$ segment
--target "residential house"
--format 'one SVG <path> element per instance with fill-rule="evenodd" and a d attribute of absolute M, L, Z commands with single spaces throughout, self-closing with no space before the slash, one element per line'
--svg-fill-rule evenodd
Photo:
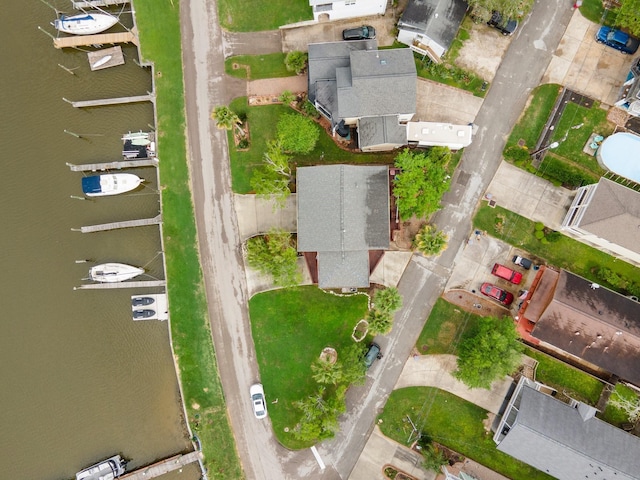
<path fill-rule="evenodd" d="M 626 261 L 640 266 L 640 193 L 632 189 L 608 179 L 602 177 L 598 183 L 582 187 L 578 190 L 573 202 L 562 224 L 563 232 L 584 243 L 591 245 Z"/>
<path fill-rule="evenodd" d="M 496 431 L 494 437 L 498 450 L 560 480 L 582 480 L 586 479 L 617 480 L 628 480 L 637 479 L 640 466 L 640 439 L 595 417 L 596 409 L 578 401 L 563 402 L 538 390 L 536 383 L 523 377 L 518 384 Z"/>
<path fill-rule="evenodd" d="M 518 330 L 526 341 L 569 355 L 583 364 L 589 364 L 601 371 L 607 372 L 640 387 L 640 303 L 565 270 L 557 271 L 544 265 L 538 272 L 518 312 Z"/>
<path fill-rule="evenodd" d="M 369 286 L 370 271 L 374 267 L 370 263 L 370 252 L 389 249 L 390 240 L 389 172 L 386 166 L 324 165 L 298 168 L 296 174 L 298 232 L 298 252 L 317 252 L 312 257 L 317 265 L 318 287 L 323 288 L 365 288 Z"/>
<path fill-rule="evenodd" d="M 315 21 L 327 21 L 378 15 L 384 15 L 387 4 L 387 0 L 309 0 L 309 4 L 312 8 Z"/>
<path fill-rule="evenodd" d="M 442 57 L 450 47 L 456 35 L 468 8 L 466 0 L 409 0 L 407 5 L 398 23 L 398 41 L 409 46 L 414 51 L 436 62 L 440 62 Z"/>
<path fill-rule="evenodd" d="M 631 115 L 638 117 L 640 117 L 640 57 L 639 57 L 633 61 L 629 74 L 625 83 L 624 83 L 619 96 L 619 100 L 615 104 L 615 105 L 625 110 Z"/>
<path fill-rule="evenodd" d="M 411 119 L 416 111 L 416 69 L 412 52 L 408 49 L 396 49 L 378 50 L 376 40 L 364 40 L 309 44 L 308 81 L 308 97 L 322 115 L 329 119 L 335 131 L 344 127 L 355 126 L 363 129 L 364 136 L 360 144 L 364 150 L 376 150 L 393 148 L 406 142 L 406 134 L 400 135 L 405 127 L 401 126 Z"/>

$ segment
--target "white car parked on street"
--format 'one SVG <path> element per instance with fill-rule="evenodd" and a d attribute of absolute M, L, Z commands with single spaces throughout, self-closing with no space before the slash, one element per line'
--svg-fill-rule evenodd
<path fill-rule="evenodd" d="M 250 394 L 254 413 L 257 419 L 261 419 L 266 417 L 267 415 L 266 400 L 265 402 L 264 390 L 262 384 L 257 383 L 250 387 Z"/>

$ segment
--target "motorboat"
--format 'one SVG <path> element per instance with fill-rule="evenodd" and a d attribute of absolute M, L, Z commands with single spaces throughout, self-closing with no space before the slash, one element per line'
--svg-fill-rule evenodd
<path fill-rule="evenodd" d="M 120 455 L 116 455 L 84 469 L 77 473 L 76 474 L 76 480 L 113 480 L 125 473 L 125 462 Z"/>
<path fill-rule="evenodd" d="M 122 139 L 124 143 L 123 150 L 123 154 L 124 158 L 132 159 L 137 158 L 147 158 L 155 156 L 155 133 L 151 132 L 130 132 L 122 136 Z"/>
<path fill-rule="evenodd" d="M 136 175 L 127 173 L 117 173 L 115 174 L 105 174 L 90 176 L 82 178 L 82 187 L 83 193 L 89 197 L 115 195 L 130 191 L 138 187 L 144 180 Z"/>
<path fill-rule="evenodd" d="M 139 296 L 137 297 L 132 297 L 132 307 L 138 307 L 147 306 L 152 304 L 156 301 L 153 297 L 145 296 Z"/>
<path fill-rule="evenodd" d="M 143 319 L 150 318 L 156 315 L 155 311 L 151 309 L 140 309 L 138 310 L 134 310 L 133 313 L 133 319 Z"/>
<path fill-rule="evenodd" d="M 90 279 L 97 282 L 112 283 L 124 281 L 131 279 L 145 272 L 144 269 L 125 264 L 117 263 L 106 263 L 92 267 L 89 272 Z"/>
<path fill-rule="evenodd" d="M 96 34 L 107 30 L 113 26 L 118 22 L 118 18 L 112 15 L 105 13 L 90 12 L 88 13 L 83 13 L 71 16 L 62 15 L 53 22 L 53 26 L 60 32 L 77 35 L 87 35 Z"/>

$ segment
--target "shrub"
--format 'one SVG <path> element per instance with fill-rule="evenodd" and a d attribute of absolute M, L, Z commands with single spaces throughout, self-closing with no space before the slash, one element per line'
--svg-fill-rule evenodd
<path fill-rule="evenodd" d="M 541 222 L 536 222 L 534 227 L 536 231 L 540 231 L 544 230 L 545 225 Z"/>
<path fill-rule="evenodd" d="M 564 186 L 569 187 L 577 188 L 582 185 L 596 183 L 598 178 L 590 174 L 556 159 L 551 156 L 547 156 L 538 171 L 546 178 L 557 181 Z"/>
<path fill-rule="evenodd" d="M 538 240 L 542 240 L 544 237 L 544 232 L 540 230 L 536 230 L 535 232 L 535 236 Z"/>
<path fill-rule="evenodd" d="M 515 165 L 521 166 L 529 163 L 530 159 L 529 151 L 525 148 L 515 145 L 507 148 L 503 153 L 505 158 L 512 161 Z"/>
<path fill-rule="evenodd" d="M 305 70 L 308 58 L 308 54 L 304 52 L 300 51 L 290 51 L 286 56 L 284 62 L 286 67 L 288 71 L 294 72 L 299 75 Z"/>
<path fill-rule="evenodd" d="M 286 114 L 280 117 L 277 126 L 277 139 L 284 152 L 291 153 L 307 154 L 314 150 L 320 134 L 319 128 L 311 119 L 296 113 L 291 114 Z"/>
<path fill-rule="evenodd" d="M 559 240 L 562 236 L 562 235 L 560 232 L 556 231 L 551 231 L 551 232 L 547 234 L 545 238 L 550 242 L 555 242 Z"/>

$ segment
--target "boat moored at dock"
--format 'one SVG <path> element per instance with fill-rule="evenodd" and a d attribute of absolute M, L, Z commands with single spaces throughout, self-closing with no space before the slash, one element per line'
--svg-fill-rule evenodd
<path fill-rule="evenodd" d="M 87 35 L 96 34 L 107 30 L 112 27 L 118 22 L 118 18 L 110 14 L 104 13 L 89 12 L 71 16 L 62 15 L 52 23 L 58 31 L 75 35 Z"/>
<path fill-rule="evenodd" d="M 155 136 L 155 132 L 130 132 L 122 136 L 122 139 L 124 143 L 122 153 L 124 158 L 130 159 L 154 157 L 156 153 Z"/>
<path fill-rule="evenodd" d="M 126 264 L 118 263 L 106 263 L 104 264 L 96 265 L 90 269 L 89 274 L 90 279 L 97 282 L 101 282 L 112 283 L 125 281 L 133 278 L 145 272 L 144 269 Z"/>
<path fill-rule="evenodd" d="M 127 173 L 117 173 L 115 174 L 106 174 L 89 176 L 82 178 L 82 189 L 84 194 L 90 197 L 116 195 L 133 190 L 139 186 L 144 180 L 136 175 Z"/>
<path fill-rule="evenodd" d="M 76 480 L 113 480 L 122 475 L 125 471 L 125 462 L 120 455 L 116 455 L 84 469 L 77 473 L 76 474 Z"/>

